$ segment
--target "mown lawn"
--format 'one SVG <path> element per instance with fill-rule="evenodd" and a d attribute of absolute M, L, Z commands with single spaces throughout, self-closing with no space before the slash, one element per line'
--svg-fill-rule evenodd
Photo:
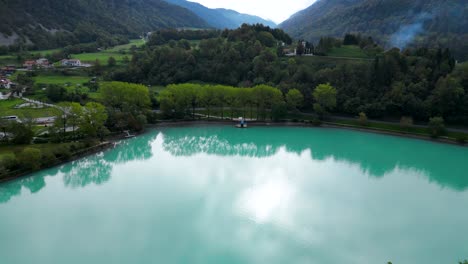
<path fill-rule="evenodd" d="M 16 55 L 1 55 L 0 58 L 0 66 L 8 65 L 12 65 L 19 66 L 22 64 L 22 61 L 18 61 Z"/>
<path fill-rule="evenodd" d="M 12 55 L 0 55 L 0 60 L 9 60 L 16 59 L 16 56 Z"/>
<path fill-rule="evenodd" d="M 130 59 L 131 55 L 129 55 L 121 54 L 117 52 L 112 52 L 104 51 L 102 52 L 90 53 L 74 54 L 70 56 L 74 59 L 78 59 L 86 63 L 94 63 L 97 59 L 103 66 L 107 65 L 107 63 L 110 57 L 114 57 L 115 60 L 116 58 L 117 63 L 120 64 L 122 63 L 124 57 L 126 56 Z"/>
<path fill-rule="evenodd" d="M 47 108 L 40 108 L 38 109 L 28 108 L 14 109 L 15 106 L 26 102 L 20 99 L 19 99 L 14 99 L 10 100 L 0 100 L 0 116 L 7 116 L 14 115 L 20 117 L 35 118 L 42 117 L 55 116 L 60 114 L 60 111 L 58 109 L 49 107 Z"/>
<path fill-rule="evenodd" d="M 40 54 L 44 56 L 46 55 L 50 55 L 54 53 L 58 52 L 62 50 L 61 48 L 58 48 L 54 49 L 44 50 L 32 51 L 28 52 L 32 54 L 32 55 L 36 55 Z"/>
<path fill-rule="evenodd" d="M 119 45 L 109 49 L 105 50 L 105 52 L 111 52 L 111 53 L 115 52 L 128 51 L 130 50 L 132 46 L 140 47 L 144 45 L 145 43 L 146 42 L 142 39 L 133 39 L 132 41 L 131 39 L 129 44 Z"/>
<path fill-rule="evenodd" d="M 74 76 L 54 75 L 40 75 L 36 77 L 34 77 L 34 81 L 37 83 L 46 84 L 62 84 L 69 83 L 73 85 L 79 84 L 83 84 L 89 81 L 91 77 L 83 76 Z"/>

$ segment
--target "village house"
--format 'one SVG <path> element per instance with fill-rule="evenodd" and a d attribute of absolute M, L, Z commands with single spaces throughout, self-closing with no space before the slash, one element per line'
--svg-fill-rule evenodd
<path fill-rule="evenodd" d="M 63 66 L 70 67 L 81 67 L 82 65 L 80 60 L 76 59 L 64 59 L 61 61 L 61 65 Z"/>
<path fill-rule="evenodd" d="M 51 66 L 51 65 L 48 60 L 49 59 L 43 58 L 39 58 L 41 59 L 36 60 L 36 65 L 37 65 L 42 68 L 47 68 Z"/>
<path fill-rule="evenodd" d="M 36 61 L 32 60 L 28 60 L 24 62 L 23 67 L 29 70 L 31 70 L 35 65 L 36 67 Z"/>
<path fill-rule="evenodd" d="M 10 89 L 14 88 L 15 84 L 8 79 L 4 78 L 0 78 L 0 88 L 6 89 Z"/>
<path fill-rule="evenodd" d="M 16 67 L 11 65 L 7 65 L 7 66 L 0 68 L 0 76 L 3 75 L 11 75 L 16 71 Z"/>
<path fill-rule="evenodd" d="M 24 62 L 23 67 L 29 70 L 33 69 L 34 67 L 41 68 L 47 68 L 51 67 L 51 65 L 48 60 L 49 59 L 43 58 L 41 58 L 37 60 L 28 60 Z"/>

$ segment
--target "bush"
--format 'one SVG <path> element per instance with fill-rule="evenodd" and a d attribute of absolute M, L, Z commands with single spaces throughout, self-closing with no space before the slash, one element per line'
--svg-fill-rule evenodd
<path fill-rule="evenodd" d="M 287 107 L 285 103 L 283 102 L 281 103 L 279 103 L 274 106 L 273 106 L 271 114 L 272 116 L 272 120 L 276 122 L 281 120 L 285 118 L 287 114 Z"/>
<path fill-rule="evenodd" d="M 12 143 L 17 144 L 30 144 L 31 141 L 34 135 L 34 133 L 30 127 L 22 123 L 12 122 L 10 126 L 8 128 L 9 132 L 13 133 Z"/>
<path fill-rule="evenodd" d="M 311 124 L 314 126 L 320 126 L 322 125 L 322 121 L 318 118 L 313 118 L 315 119 L 311 120 Z"/>
<path fill-rule="evenodd" d="M 37 137 L 35 139 L 34 137 L 33 143 L 36 144 L 41 144 L 48 143 L 49 141 L 48 139 L 44 138 L 40 137 L 42 138 Z"/>
<path fill-rule="evenodd" d="M 148 123 L 151 124 L 156 124 L 158 120 L 159 119 L 160 119 L 159 115 L 156 113 L 150 112 L 149 111 L 146 115 Z"/>
<path fill-rule="evenodd" d="M 41 154 L 41 164 L 42 166 L 46 166 L 54 162 L 56 159 L 55 155 L 49 150 L 43 150 Z"/>
<path fill-rule="evenodd" d="M 359 124 L 362 126 L 367 126 L 368 124 L 368 119 L 366 113 L 362 112 L 360 112 L 359 115 Z"/>
<path fill-rule="evenodd" d="M 460 134 L 456 136 L 456 141 L 461 144 L 466 144 L 467 140 L 468 140 L 468 136 L 465 134 Z"/>
<path fill-rule="evenodd" d="M 40 168 L 41 166 L 41 152 L 39 149 L 26 147 L 22 152 L 21 152 L 17 155 L 17 159 L 21 168 L 31 169 L 36 170 Z"/>
<path fill-rule="evenodd" d="M 83 148 L 89 148 L 95 146 L 99 144 L 99 141 L 93 139 L 89 139 L 85 141 L 84 144 Z"/>
<path fill-rule="evenodd" d="M 76 143 L 72 143 L 69 147 L 70 151 L 73 153 L 74 153 L 84 148 L 86 148 L 85 143 L 77 142 Z"/>
<path fill-rule="evenodd" d="M 66 146 L 60 146 L 56 148 L 55 148 L 53 152 L 56 158 L 61 159 L 69 159 L 72 155 L 69 148 Z"/>
<path fill-rule="evenodd" d="M 429 128 L 431 136 L 435 138 L 439 137 L 440 136 L 445 135 L 446 131 L 444 123 L 444 119 L 441 117 L 432 117 L 434 118 L 430 118 L 429 124 Z"/>
<path fill-rule="evenodd" d="M 0 161 L 0 168 L 4 168 L 3 169 L 8 171 L 17 169 L 18 167 L 18 162 L 14 156 L 6 155 L 8 156 L 4 156 Z"/>
<path fill-rule="evenodd" d="M 413 125 L 413 118 L 411 117 L 410 117 L 405 116 L 401 117 L 400 123 L 401 127 L 407 129 Z"/>

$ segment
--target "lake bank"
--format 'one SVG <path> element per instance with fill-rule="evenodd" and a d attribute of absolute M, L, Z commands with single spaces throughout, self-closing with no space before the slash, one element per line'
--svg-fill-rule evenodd
<path fill-rule="evenodd" d="M 468 147 L 468 144 L 463 144 L 451 139 L 442 137 L 436 138 L 428 136 L 406 132 L 393 131 L 363 126 L 355 126 L 330 122 L 325 122 L 320 125 L 313 125 L 309 123 L 299 122 L 279 122 L 257 121 L 251 121 L 247 123 L 250 127 L 259 126 L 272 126 L 307 127 L 324 127 L 350 130 L 394 136 L 422 140 L 437 143 L 455 145 L 464 147 Z M 214 120 L 210 121 L 206 120 L 201 121 L 199 120 L 195 120 L 191 121 L 163 121 L 157 124 L 149 126 L 153 128 L 159 127 L 176 126 L 205 125 L 230 125 L 234 126 L 238 122 L 227 120 L 226 121 L 220 120 Z"/>
<path fill-rule="evenodd" d="M 28 177 L 32 173 L 40 171 L 62 165 L 103 151 L 116 146 L 114 142 L 102 142 L 101 144 L 85 149 L 77 151 L 76 153 L 72 153 L 71 157 L 66 159 L 58 159 L 54 162 L 47 166 L 42 167 L 38 170 L 28 169 L 22 169 L 14 171 L 9 174 L 5 176 L 0 177 L 0 183 L 11 181 L 24 177 Z M 33 146 L 35 145 L 30 145 Z"/>

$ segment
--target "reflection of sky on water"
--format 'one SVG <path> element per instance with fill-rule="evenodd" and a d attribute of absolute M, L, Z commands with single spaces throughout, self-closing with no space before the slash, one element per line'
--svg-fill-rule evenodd
<path fill-rule="evenodd" d="M 31 256 L 46 259 L 42 254 L 62 245 L 66 237 L 73 234 L 74 239 L 62 252 L 76 257 L 76 263 L 101 263 L 109 257 L 97 249 L 116 253 L 113 263 L 145 262 L 156 257 L 163 263 L 385 263 L 390 260 L 394 263 L 454 263 L 467 255 L 466 249 L 468 229 L 466 179 L 455 180 L 448 174 L 445 179 L 427 163 L 433 160 L 411 157 L 394 157 L 399 162 L 392 161 L 388 156 L 374 157 L 378 165 L 368 165 L 364 159 L 373 153 L 367 153 L 375 146 L 365 147 L 365 153 L 346 152 L 350 145 L 329 147 L 333 150 L 343 148 L 334 154 L 324 146 L 304 143 L 285 145 L 282 138 L 256 143 L 256 139 L 231 138 L 220 133 L 212 137 L 167 129 L 163 134 L 151 134 L 125 143 L 121 148 L 108 152 L 100 158 L 91 157 L 67 166 L 0 187 L 20 196 L 16 199 L 0 200 L 0 219 L 4 219 L 4 228 L 0 227 L 1 237 L 11 237 L 17 229 L 26 227 L 27 240 L 18 239 Z M 12 212 L 18 216 L 43 216 L 45 220 L 32 218 L 38 222 L 52 219 L 54 228 L 39 228 L 40 224 L 19 223 L 8 217 Z M 0 255 L 5 254 L 15 260 L 28 258 L 14 252 L 15 243 L 6 245 L 0 241 Z M 423 151 L 444 150 L 445 146 L 416 141 L 412 148 L 429 145 Z M 44 210 L 58 210 L 62 213 L 55 217 L 45 216 Z M 29 189 L 34 195 L 21 190 L 21 186 Z M 456 155 L 451 155 L 455 162 L 461 162 Z M 363 134 L 372 142 L 372 135 Z"/>

